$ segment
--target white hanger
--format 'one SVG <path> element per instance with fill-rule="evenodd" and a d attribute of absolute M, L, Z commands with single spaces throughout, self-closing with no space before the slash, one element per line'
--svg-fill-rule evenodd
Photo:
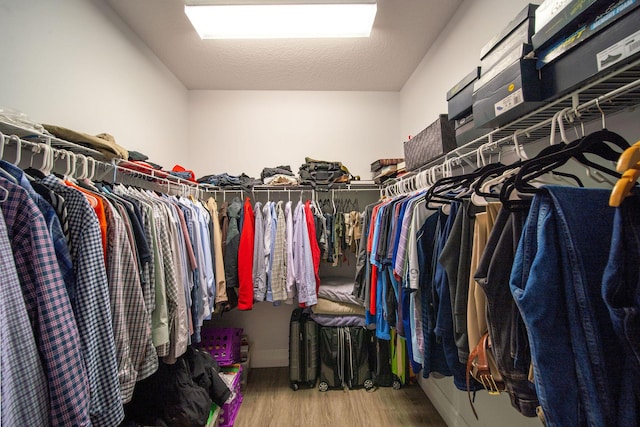
<path fill-rule="evenodd" d="M 18 166 L 21 160 L 22 146 L 22 142 L 20 138 L 14 135 L 13 135 L 8 139 L 11 141 L 15 141 L 16 145 L 16 155 L 14 163 L 14 165 Z"/>
<path fill-rule="evenodd" d="M 612 186 L 614 186 L 615 182 L 608 179 L 597 170 L 592 170 L 588 165 L 585 169 L 586 176 L 598 183 L 607 183 Z M 566 136 L 563 120 L 567 112 L 571 111 L 571 108 L 565 108 L 559 112 L 558 117 L 558 128 L 559 128 L 562 141 L 566 144 L 569 144 L 570 142 Z M 572 183 L 574 182 L 570 181 L 565 178 L 561 176 L 556 178 L 563 178 L 561 179 L 567 182 Z M 602 111 L 599 106 L 598 102 L 596 99 L 598 107 L 602 113 Z M 604 124 L 604 113 L 603 115 L 603 126 Z"/>
<path fill-rule="evenodd" d="M 524 147 L 521 147 L 518 141 L 517 136 L 518 132 L 517 129 L 514 133 L 512 138 L 513 140 L 516 153 L 520 159 L 521 160 L 527 160 L 529 159 L 524 150 Z"/>
<path fill-rule="evenodd" d="M 5 140 L 5 136 L 4 134 L 0 132 L 0 160 L 2 160 L 4 155 Z"/>
<path fill-rule="evenodd" d="M 89 157 L 88 160 L 91 164 L 91 171 L 88 177 L 89 180 L 92 181 L 94 180 L 96 169 L 96 161 L 93 157 Z"/>
<path fill-rule="evenodd" d="M 88 175 L 88 162 L 87 157 L 81 154 L 77 154 L 76 161 L 80 160 L 82 169 L 81 167 L 80 172 L 76 174 L 77 170 L 74 170 L 74 175 L 76 179 L 81 180 L 87 177 Z"/>

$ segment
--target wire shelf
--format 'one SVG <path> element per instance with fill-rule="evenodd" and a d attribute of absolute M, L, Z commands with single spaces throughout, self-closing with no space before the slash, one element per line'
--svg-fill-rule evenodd
<path fill-rule="evenodd" d="M 484 135 L 431 161 L 420 168 L 386 184 L 385 189 L 392 188 L 402 191 L 418 187 L 415 182 L 407 183 L 406 180 L 415 181 L 420 174 L 439 170 L 441 174 L 447 164 L 459 165 L 477 156 L 480 149 L 488 153 L 497 152 L 507 145 L 514 145 L 514 135 L 519 145 L 529 144 L 551 136 L 551 124 L 556 116 L 564 111 L 564 118 L 575 123 L 587 123 L 611 115 L 640 104 L 640 58 L 593 81 L 587 82 L 572 92 L 554 99 L 548 100 L 546 105 L 502 127 L 489 131 Z"/>

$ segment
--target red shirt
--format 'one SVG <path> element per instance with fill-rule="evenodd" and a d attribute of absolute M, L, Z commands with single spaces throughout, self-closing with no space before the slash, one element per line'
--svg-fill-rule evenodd
<path fill-rule="evenodd" d="M 321 257 L 320 250 L 317 239 L 316 235 L 316 231 L 314 217 L 310 207 L 310 201 L 306 200 L 304 207 L 305 211 L 305 215 L 311 248 L 314 268 L 314 273 L 316 281 L 316 292 L 318 292 L 320 284 L 319 269 L 320 261 Z"/>
<path fill-rule="evenodd" d="M 238 310 L 251 310 L 253 305 L 253 279 L 252 275 L 253 271 L 254 235 L 255 233 L 255 219 L 252 207 L 249 198 L 246 197 L 243 208 L 243 224 L 241 232 L 238 253 L 238 273 L 239 285 Z"/>

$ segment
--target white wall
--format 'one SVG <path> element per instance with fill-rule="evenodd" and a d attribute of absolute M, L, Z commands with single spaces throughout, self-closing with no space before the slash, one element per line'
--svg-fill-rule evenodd
<path fill-rule="evenodd" d="M 438 38 L 402 89 L 401 94 L 401 120 L 400 137 L 403 141 L 409 135 L 414 135 L 436 120 L 438 114 L 447 113 L 446 92 L 476 67 L 480 65 L 480 50 L 498 32 L 505 26 L 530 2 L 525 0 L 465 0 L 460 6 L 451 20 L 440 34 Z M 538 0 L 532 3 L 541 3 Z"/>
<path fill-rule="evenodd" d="M 364 179 L 370 179 L 370 162 L 383 157 L 402 157 L 402 144 L 396 140 L 399 124 L 399 92 L 316 92 L 294 91 L 190 91 L 189 96 L 189 136 L 190 164 L 197 176 L 226 172 L 236 175 L 242 172 L 258 178 L 263 168 L 289 164 L 295 173 L 306 157 L 342 161 L 354 175 L 359 175 Z M 288 366 L 288 327 L 292 306 L 273 307 L 270 303 L 257 303 L 252 311 L 225 313 L 217 325 L 243 327 L 251 340 L 251 363 L 253 367 Z M 362 206 L 376 200 L 379 193 L 357 195 Z"/>
<path fill-rule="evenodd" d="M 382 157 L 402 157 L 402 144 L 397 139 L 399 123 L 399 92 L 326 92 L 292 91 L 189 91 L 189 138 L 190 164 L 198 176 L 213 173 L 228 172 L 235 175 L 244 172 L 253 177 L 259 177 L 263 168 L 289 164 L 296 174 L 306 156 L 331 161 L 342 161 L 354 175 L 359 175 L 364 179 L 370 179 L 370 163 Z"/>
<path fill-rule="evenodd" d="M 0 106 L 20 110 L 37 122 L 55 124 L 92 134 L 107 132 L 122 146 L 148 154 L 152 160 L 170 168 L 176 163 L 187 161 L 186 136 L 187 93 L 184 87 L 114 13 L 104 2 L 97 0 L 62 0 L 52 1 L 30 0 L 1 0 L 0 5 L 0 49 L 3 59 L 0 69 Z"/>

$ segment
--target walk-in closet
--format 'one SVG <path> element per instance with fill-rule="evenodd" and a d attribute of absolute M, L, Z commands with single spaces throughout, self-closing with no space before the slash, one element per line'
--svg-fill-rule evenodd
<path fill-rule="evenodd" d="M 640 2 L 636 0 L 25 0 L 0 0 L 0 284 L 1 426 L 187 427 L 212 426 L 391 426 L 508 427 L 640 426 L 640 187 Z M 259 34 L 278 8 L 307 13 L 292 20 L 294 34 Z M 199 26 L 222 12 L 247 11 L 255 7 L 259 10 L 235 23 L 229 14 L 207 30 Z M 367 27 L 332 35 L 339 26 L 363 22 Z M 342 8 L 363 13 L 363 19 L 341 17 Z M 285 30 L 285 20 L 267 31 Z M 326 20 L 333 28 L 315 28 Z"/>

